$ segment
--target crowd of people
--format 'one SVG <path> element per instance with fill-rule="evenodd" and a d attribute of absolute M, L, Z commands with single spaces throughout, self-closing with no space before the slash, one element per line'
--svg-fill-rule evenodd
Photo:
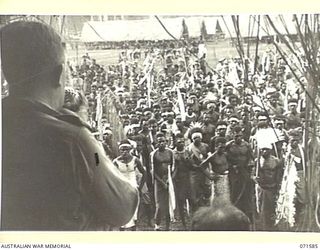
<path fill-rule="evenodd" d="M 165 131 L 156 134 L 154 143 L 146 144 L 146 138 L 138 137 L 126 126 L 135 124 L 134 128 L 140 133 L 140 127 L 131 121 L 126 125 L 122 122 L 126 136 L 119 143 L 120 156 L 110 147 L 111 135 L 121 135 L 120 114 L 122 119 L 127 109 L 113 91 L 100 86 L 100 80 L 109 75 L 90 58 L 90 65 L 83 64 L 81 68 L 87 73 L 91 72 L 83 82 L 78 77 L 78 70 L 73 72 L 76 88 L 66 87 L 68 76 L 65 61 L 65 44 L 53 28 L 41 22 L 17 21 L 2 26 L 0 31 L 1 39 L 1 71 L 6 81 L 2 87 L 7 90 L 2 99 L 2 136 L 1 229 L 8 231 L 57 231 L 100 230 L 134 230 L 141 206 L 145 205 L 147 213 L 152 216 L 153 210 L 152 206 L 155 200 L 155 217 L 157 230 L 164 214 L 168 225 L 173 218 L 176 200 L 174 196 L 177 175 L 183 180 L 183 173 L 170 173 L 175 171 L 176 155 L 167 145 L 167 136 Z M 195 212 L 192 224 L 193 230 L 249 230 L 249 221 L 246 215 L 226 200 L 214 199 L 209 209 L 200 209 Z M 177 148 L 184 162 L 184 137 L 180 135 L 180 144 Z M 152 152 L 150 157 L 144 154 L 146 147 L 157 147 Z M 87 85 L 80 85 L 90 78 L 96 77 L 96 91 L 93 81 Z M 107 126 L 102 120 L 106 114 L 113 127 Z M 150 158 L 150 163 L 147 169 L 144 156 Z M 142 133 L 148 134 L 148 126 L 146 122 Z M 87 123 L 94 114 L 95 123 Z M 109 101 L 113 103 L 106 107 L 102 105 Z M 171 143 L 177 143 L 178 134 Z M 106 91 L 110 96 L 102 95 Z M 155 170 L 150 173 L 150 167 Z M 100 139 L 105 139 L 101 144 Z"/>
<path fill-rule="evenodd" d="M 172 230 L 178 221 L 182 226 L 178 230 L 245 230 L 288 231 L 297 230 L 302 222 L 307 202 L 305 176 L 306 166 L 305 133 L 313 121 L 306 122 L 306 110 L 305 91 L 299 82 L 307 83 L 303 75 L 305 58 L 301 56 L 299 64 L 291 58 L 287 58 L 290 63 L 301 66 L 292 74 L 291 70 L 271 46 L 254 58 L 221 58 L 215 67 L 207 63 L 207 49 L 203 40 L 163 41 L 153 42 L 143 53 L 139 47 L 125 48 L 119 52 L 119 63 L 103 66 L 88 54 L 83 56 L 80 65 L 73 65 L 65 60 L 65 46 L 58 34 L 49 26 L 42 23 L 18 21 L 1 27 L 1 66 L 6 82 L 2 103 L 2 126 L 3 130 L 1 224 L 2 230 L 118 230 L 122 231 L 145 230 Z M 298 73 L 299 81 L 295 77 Z"/>
<path fill-rule="evenodd" d="M 87 54 L 82 57 L 81 65 L 68 65 L 72 78 L 69 82 L 73 89 L 71 97 L 80 96 L 88 102 L 80 102 L 89 111 L 84 118 L 92 132 L 103 145 L 107 155 L 130 183 L 138 188 L 140 193 L 140 205 L 134 216 L 128 224 L 122 226 L 119 230 L 136 230 L 137 222 L 144 220 L 156 230 L 170 230 L 172 222 L 179 218 L 184 230 L 192 229 L 201 230 L 196 224 L 211 223 L 198 216 L 205 207 L 210 207 L 219 199 L 241 211 L 242 223 L 247 216 L 251 230 L 294 230 L 300 222 L 305 205 L 305 153 L 304 149 L 305 113 L 305 93 L 284 61 L 269 47 L 257 60 L 248 58 L 222 58 L 213 69 L 206 61 L 207 53 L 204 41 L 200 38 L 197 42 L 170 42 L 166 41 L 155 43 L 143 53 L 129 53 L 127 49 L 119 52 L 119 63 L 111 65 L 101 65 Z M 65 105 L 66 109 L 73 102 L 69 100 Z M 193 217 L 195 221 L 189 225 L 188 220 Z M 140 51 L 138 46 L 129 51 Z M 307 81 L 301 73 L 301 81 Z"/>
<path fill-rule="evenodd" d="M 177 42 L 170 40 L 135 40 L 137 41 L 131 40 L 133 41 L 116 41 L 112 42 L 106 41 L 102 42 L 84 43 L 85 46 L 87 50 L 100 49 L 113 49 L 130 51 L 131 50 L 141 50 L 145 51 L 150 49 L 152 47 L 156 47 L 165 48 L 177 43 Z M 198 39 L 194 38 L 188 38 L 188 43 L 192 42 L 196 44 Z M 183 41 L 179 41 L 178 43 L 185 42 Z"/>

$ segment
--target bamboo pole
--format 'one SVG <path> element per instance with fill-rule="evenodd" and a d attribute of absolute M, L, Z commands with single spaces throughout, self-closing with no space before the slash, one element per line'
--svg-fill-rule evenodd
<path fill-rule="evenodd" d="M 258 59 L 258 54 L 259 40 L 260 24 L 260 18 L 261 18 L 259 14 L 258 19 L 258 27 L 256 39 L 255 57 L 254 66 L 254 73 L 255 75 L 257 71 Z"/>

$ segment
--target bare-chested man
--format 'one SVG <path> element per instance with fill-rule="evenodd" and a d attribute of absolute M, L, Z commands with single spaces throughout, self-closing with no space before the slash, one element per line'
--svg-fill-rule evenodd
<path fill-rule="evenodd" d="M 231 202 L 245 213 L 252 220 L 252 207 L 253 209 L 252 200 L 252 182 L 250 178 L 252 168 L 248 167 L 253 157 L 251 148 L 249 143 L 243 140 L 243 132 L 241 126 L 236 126 L 233 131 L 233 140 L 229 142 L 226 147 L 227 157 L 230 167 L 229 175 L 230 185 L 230 194 Z"/>
<path fill-rule="evenodd" d="M 223 137 L 218 137 L 215 139 L 216 151 L 205 160 L 201 163 L 201 168 L 207 168 L 209 163 L 211 164 L 211 170 L 213 171 L 213 175 L 212 177 L 210 176 L 211 179 L 214 180 L 214 196 L 216 197 L 220 197 L 224 199 L 229 200 L 230 199 L 229 188 L 228 172 L 229 167 L 225 150 L 226 144 L 226 139 Z"/>
<path fill-rule="evenodd" d="M 155 214 L 155 230 L 160 230 L 161 219 L 165 214 L 166 220 L 166 230 L 169 230 L 170 224 L 169 201 L 169 170 L 171 175 L 173 171 L 174 165 L 174 158 L 173 151 L 167 148 L 167 141 L 163 133 L 158 133 L 157 136 L 158 148 L 151 153 L 151 164 L 153 175 L 154 185 L 155 205 L 156 209 Z"/>
<path fill-rule="evenodd" d="M 190 200 L 191 189 L 190 184 L 190 175 L 191 165 L 188 151 L 185 150 L 185 143 L 183 134 L 176 134 L 176 146 L 174 150 L 175 166 L 174 175 L 173 173 L 173 178 L 175 185 L 175 190 L 180 218 L 184 229 L 186 229 L 185 214 L 184 207 L 185 209 L 186 200 Z"/>
<path fill-rule="evenodd" d="M 261 156 L 257 159 L 259 168 L 257 172 L 257 177 L 255 177 L 255 181 L 258 183 L 260 189 L 261 209 L 261 217 L 263 226 L 263 230 L 270 231 L 276 230 L 274 225 L 275 221 L 275 215 L 276 199 L 281 181 L 282 165 L 281 161 L 271 154 L 272 148 L 271 144 L 261 147 Z"/>
<path fill-rule="evenodd" d="M 202 132 L 200 128 L 197 129 L 193 129 L 190 131 L 192 142 L 188 147 L 187 150 L 190 156 L 190 162 L 192 166 L 192 170 L 190 171 L 191 191 L 191 201 L 192 211 L 195 212 L 200 206 L 205 205 L 207 199 L 208 201 L 211 193 L 207 190 L 210 190 L 210 186 L 209 181 L 203 173 L 202 169 L 200 167 L 201 162 L 206 159 L 209 151 L 209 146 L 202 142 Z"/>

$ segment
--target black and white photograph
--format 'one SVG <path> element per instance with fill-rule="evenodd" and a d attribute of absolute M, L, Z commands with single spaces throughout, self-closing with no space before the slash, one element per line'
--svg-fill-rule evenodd
<path fill-rule="evenodd" d="M 168 231 L 320 232 L 320 14 L 190 14 L 151 14 L 129 15 L 111 13 L 102 15 L 0 15 L 1 79 L 2 110 L 1 201 L 1 231 L 117 231 Z"/>

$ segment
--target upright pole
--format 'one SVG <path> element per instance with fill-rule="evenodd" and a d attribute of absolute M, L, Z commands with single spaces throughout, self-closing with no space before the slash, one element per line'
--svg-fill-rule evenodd
<path fill-rule="evenodd" d="M 256 39 L 256 45 L 255 54 L 254 69 L 254 74 L 255 74 L 257 70 L 258 58 L 258 54 L 259 40 L 260 24 L 260 14 L 258 17 L 258 27 Z"/>

